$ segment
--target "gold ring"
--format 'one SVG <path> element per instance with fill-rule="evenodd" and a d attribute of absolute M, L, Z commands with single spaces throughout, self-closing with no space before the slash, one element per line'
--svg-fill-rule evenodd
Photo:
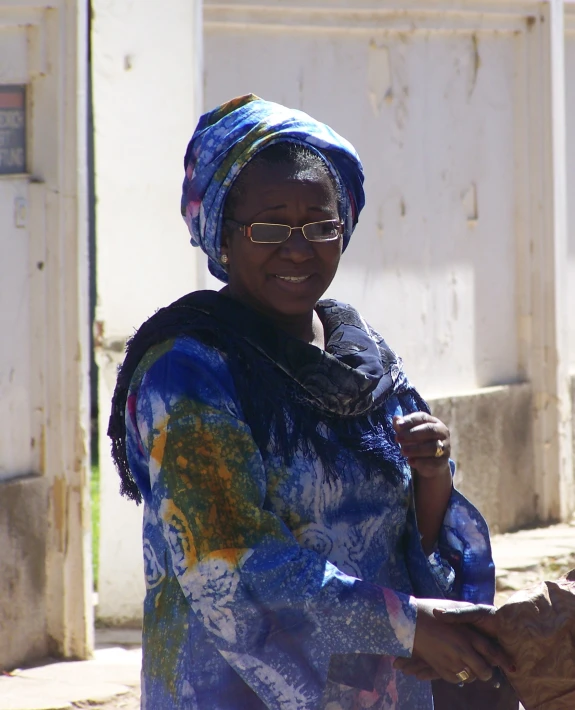
<path fill-rule="evenodd" d="M 458 679 L 461 683 L 464 683 L 471 678 L 470 674 L 469 669 L 465 668 L 463 670 L 455 674 Z"/>
<path fill-rule="evenodd" d="M 438 439 L 436 446 L 436 450 L 434 456 L 437 458 L 442 457 L 444 454 L 444 445 L 442 441 Z"/>

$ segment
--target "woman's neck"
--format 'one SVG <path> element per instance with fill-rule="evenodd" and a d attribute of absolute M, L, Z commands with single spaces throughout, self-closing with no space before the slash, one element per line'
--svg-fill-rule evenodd
<path fill-rule="evenodd" d="M 272 321 L 275 326 L 289 335 L 295 338 L 316 346 L 321 349 L 325 349 L 325 337 L 323 325 L 315 309 L 306 314 L 288 315 L 275 312 L 270 312 L 260 307 L 258 303 L 244 299 L 231 293 L 227 285 L 219 292 L 225 295 L 241 302 L 245 305 L 257 311 Z"/>
<path fill-rule="evenodd" d="M 276 326 L 293 337 L 325 350 L 325 337 L 323 325 L 316 311 L 315 310 L 305 316 L 291 317 L 272 317 Z"/>

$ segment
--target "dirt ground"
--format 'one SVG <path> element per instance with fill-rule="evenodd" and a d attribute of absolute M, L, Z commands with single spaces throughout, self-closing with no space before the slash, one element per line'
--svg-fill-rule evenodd
<path fill-rule="evenodd" d="M 561 557 L 549 557 L 542 561 L 538 566 L 528 570 L 523 570 L 515 572 L 508 572 L 502 577 L 497 577 L 497 584 L 495 600 L 496 606 L 500 606 L 516 591 L 534 586 L 543 580 L 556 580 L 571 570 L 575 568 L 575 552 L 569 555 Z"/>
<path fill-rule="evenodd" d="M 118 696 L 104 703 L 82 702 L 78 703 L 74 703 L 72 707 L 84 710 L 140 710 L 140 689 L 134 689 L 129 692 Z"/>

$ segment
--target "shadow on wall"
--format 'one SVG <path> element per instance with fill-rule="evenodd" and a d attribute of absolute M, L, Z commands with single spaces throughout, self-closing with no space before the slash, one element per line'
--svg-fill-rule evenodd
<path fill-rule="evenodd" d="M 536 524 L 536 501 L 534 497 L 534 475 L 531 428 L 531 388 L 529 384 L 519 384 L 486 389 L 472 394 L 429 401 L 433 414 L 447 423 L 451 430 L 453 454 L 456 464 L 456 484 L 459 490 L 471 500 L 486 518 L 492 533 L 501 533 Z"/>

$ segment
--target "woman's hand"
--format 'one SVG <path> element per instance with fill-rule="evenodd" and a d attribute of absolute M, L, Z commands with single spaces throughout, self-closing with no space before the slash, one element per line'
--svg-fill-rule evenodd
<path fill-rule="evenodd" d="M 400 447 L 402 453 L 406 458 L 410 466 L 423 478 L 434 478 L 450 473 L 449 458 L 451 452 L 450 435 L 448 427 L 440 420 L 425 412 L 415 412 L 401 417 L 395 416 L 393 420 L 393 424 L 396 434 L 396 440 Z"/>
<path fill-rule="evenodd" d="M 448 682 L 455 684 L 462 682 L 462 676 L 457 677 L 463 670 L 467 676 L 466 683 L 478 678 L 484 681 L 490 680 L 493 673 L 493 666 L 499 666 L 508 671 L 512 665 L 507 655 L 495 642 L 469 627 L 444 624 L 435 617 L 433 609 L 444 609 L 449 610 L 470 607 L 468 603 L 445 600 L 435 600 L 417 599 L 418 611 L 412 659 L 397 658 L 394 664 L 395 668 L 423 680 L 442 678 Z"/>
<path fill-rule="evenodd" d="M 446 425 L 438 419 L 424 412 L 416 412 L 400 417 L 394 417 L 393 423 L 396 434 L 396 440 L 414 473 L 415 505 L 418 525 L 424 551 L 428 556 L 434 549 L 452 492 L 452 479 L 449 458 L 451 451 L 449 431 Z"/>
<path fill-rule="evenodd" d="M 451 608 L 434 608 L 434 617 L 446 624 L 467 624 L 474 627 L 483 634 L 492 638 L 497 638 L 497 609 L 495 606 L 483 605 L 471 605 L 466 604 Z"/>

